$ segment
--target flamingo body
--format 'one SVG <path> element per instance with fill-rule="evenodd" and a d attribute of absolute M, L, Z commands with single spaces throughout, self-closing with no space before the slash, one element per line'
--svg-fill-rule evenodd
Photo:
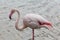
<path fill-rule="evenodd" d="M 40 15 L 36 14 L 26 14 L 23 19 L 23 22 L 25 22 L 25 26 L 26 25 L 31 28 L 34 29 L 38 29 L 42 27 L 44 27 L 40 25 L 44 25 L 45 22 L 47 24 L 45 25 L 50 24 L 51 25 L 49 21 L 48 21 Z"/>
<path fill-rule="evenodd" d="M 50 29 L 52 25 L 51 22 L 50 22 L 44 18 L 40 15 L 36 14 L 26 14 L 23 18 L 23 24 L 20 28 L 18 25 L 19 20 L 20 18 L 20 14 L 18 10 L 13 9 L 12 11 L 11 9 L 11 13 L 9 15 L 9 19 L 13 19 L 11 17 L 14 13 L 15 12 L 19 13 L 18 14 L 18 18 L 15 24 L 16 29 L 21 31 L 22 30 L 28 27 L 32 29 L 32 40 L 34 40 L 34 29 L 38 29 L 42 27 L 44 27 Z"/>

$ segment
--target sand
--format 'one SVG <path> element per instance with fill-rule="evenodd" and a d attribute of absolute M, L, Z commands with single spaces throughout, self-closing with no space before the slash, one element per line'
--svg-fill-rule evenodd
<path fill-rule="evenodd" d="M 19 10 L 19 11 L 21 15 L 21 19 L 19 23 L 19 26 L 22 25 L 22 19 L 25 14 L 33 13 L 34 14 L 38 14 L 42 16 L 48 20 L 52 22 L 53 26 L 53 29 L 50 30 L 43 28 L 36 30 L 35 31 L 35 40 L 60 40 L 60 0 L 0 0 L 0 40 L 31 40 L 32 36 L 31 32 L 32 34 L 32 32 L 30 28 L 27 28 L 23 30 L 25 31 L 20 31 L 16 30 L 14 26 L 16 26 L 13 24 L 15 24 L 17 16 L 15 13 L 12 18 L 14 19 L 10 21 L 8 17 L 11 10 L 11 9 L 15 9 L 14 8 Z"/>

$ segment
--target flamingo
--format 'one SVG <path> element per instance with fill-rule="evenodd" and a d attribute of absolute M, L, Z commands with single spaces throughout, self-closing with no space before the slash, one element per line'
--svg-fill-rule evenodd
<path fill-rule="evenodd" d="M 20 18 L 20 14 L 18 10 L 14 9 L 12 9 L 10 15 L 9 13 L 9 18 L 11 21 L 12 17 L 11 17 L 16 11 L 18 13 L 18 17 L 16 23 L 15 24 L 15 28 L 20 31 L 21 31 L 26 28 L 28 27 L 32 29 L 32 40 L 34 40 L 34 29 L 39 29 L 43 27 L 48 29 L 49 31 L 51 29 L 52 25 L 52 23 L 44 18 L 40 15 L 36 14 L 26 14 L 23 18 L 23 25 L 19 27 L 18 24 Z"/>

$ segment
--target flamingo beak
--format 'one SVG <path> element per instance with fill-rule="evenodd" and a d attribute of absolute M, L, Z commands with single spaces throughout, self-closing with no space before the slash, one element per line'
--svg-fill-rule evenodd
<path fill-rule="evenodd" d="M 11 10 L 11 13 L 9 15 L 9 19 L 13 19 L 11 17 L 15 11 L 16 10 Z"/>

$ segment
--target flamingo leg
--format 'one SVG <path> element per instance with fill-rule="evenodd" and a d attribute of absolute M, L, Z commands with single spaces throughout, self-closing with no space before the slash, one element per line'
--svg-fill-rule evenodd
<path fill-rule="evenodd" d="M 34 40 L 34 29 L 32 29 L 32 40 Z"/>

